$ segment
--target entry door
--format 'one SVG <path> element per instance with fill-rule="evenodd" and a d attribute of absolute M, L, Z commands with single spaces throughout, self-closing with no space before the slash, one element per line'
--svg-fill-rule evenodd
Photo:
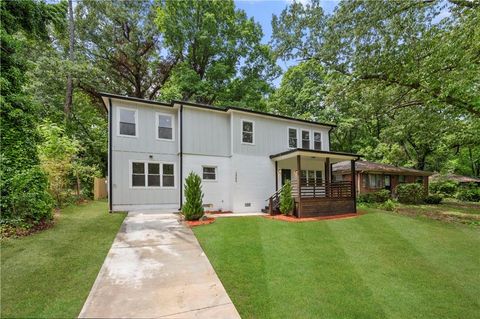
<path fill-rule="evenodd" d="M 289 169 L 282 169 L 281 172 L 281 186 L 283 186 L 287 180 L 290 180 L 291 182 L 291 170 Z"/>

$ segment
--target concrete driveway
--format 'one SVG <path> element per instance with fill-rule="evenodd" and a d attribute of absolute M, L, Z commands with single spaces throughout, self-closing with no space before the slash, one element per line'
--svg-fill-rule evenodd
<path fill-rule="evenodd" d="M 191 230 L 180 223 L 177 215 L 161 213 L 129 213 L 124 222 L 108 254 L 79 316 L 83 318 L 240 318 L 240 317 L 214 270 Z"/>

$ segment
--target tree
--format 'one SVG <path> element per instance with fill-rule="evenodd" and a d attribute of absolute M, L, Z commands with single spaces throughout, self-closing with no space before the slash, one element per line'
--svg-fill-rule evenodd
<path fill-rule="evenodd" d="M 2 220 L 17 219 L 21 220 L 28 215 L 30 219 L 35 219 L 30 214 L 37 214 L 43 216 L 50 214 L 48 204 L 38 202 L 47 199 L 41 194 L 48 186 L 44 179 L 39 177 L 40 173 L 38 166 L 39 162 L 36 147 L 39 138 L 35 128 L 38 121 L 38 109 L 28 92 L 23 89 L 27 81 L 26 73 L 29 67 L 25 51 L 29 41 L 40 43 L 47 41 L 47 28 L 53 24 L 61 24 L 65 10 L 64 5 L 53 5 L 27 0 L 25 1 L 0 1 L 0 18 L 2 22 L 0 26 L 1 58 L 2 71 L 1 75 L 2 95 L 0 113 L 0 125 L 2 129 L 1 140 L 1 198 Z M 24 214 L 18 210 L 18 199 L 21 191 L 25 189 L 25 185 L 32 189 L 32 195 L 28 200 L 30 207 L 23 206 L 22 210 L 32 213 Z M 22 183 L 19 176 L 28 177 L 28 184 Z"/>
<path fill-rule="evenodd" d="M 190 1 L 183 1 L 165 0 L 158 3 L 156 23 L 163 36 L 165 45 L 178 64 L 174 69 L 171 76 L 168 80 L 162 93 L 162 99 L 176 98 L 211 104 L 220 103 L 232 103 L 246 105 L 245 101 L 251 102 L 250 107 L 259 108 L 259 102 L 270 90 L 269 82 L 277 75 L 278 69 L 268 47 L 260 44 L 262 33 L 261 27 L 251 19 L 247 18 L 244 11 L 236 9 L 233 1 L 212 1 L 208 0 Z"/>
<path fill-rule="evenodd" d="M 282 187 L 280 195 L 280 210 L 284 215 L 288 215 L 292 214 L 294 207 L 294 201 L 292 195 L 292 186 L 290 180 L 287 180 L 283 187 Z"/>
<path fill-rule="evenodd" d="M 203 195 L 201 187 L 201 180 L 199 176 L 193 172 L 190 172 L 185 181 L 185 202 L 182 208 L 182 212 L 186 220 L 197 220 L 201 218 L 204 214 L 203 201 Z"/>

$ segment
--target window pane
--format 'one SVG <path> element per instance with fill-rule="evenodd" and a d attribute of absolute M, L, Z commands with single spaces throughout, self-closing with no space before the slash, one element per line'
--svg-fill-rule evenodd
<path fill-rule="evenodd" d="M 309 139 L 309 132 L 307 131 L 302 131 L 302 139 L 310 140 Z"/>
<path fill-rule="evenodd" d="M 134 136 L 136 135 L 135 128 L 135 124 L 120 122 L 120 134 L 123 135 L 127 135 Z"/>
<path fill-rule="evenodd" d="M 298 147 L 297 146 L 297 131 L 294 129 L 289 129 L 289 147 L 294 148 Z"/>
<path fill-rule="evenodd" d="M 148 186 L 154 186 L 159 187 L 160 185 L 160 175 L 150 175 L 149 173 L 148 178 Z"/>
<path fill-rule="evenodd" d="M 243 132 L 242 135 L 242 141 L 245 143 L 253 143 L 253 133 L 249 132 Z"/>
<path fill-rule="evenodd" d="M 322 171 L 316 171 L 316 177 L 317 181 L 318 181 L 322 180 Z"/>
<path fill-rule="evenodd" d="M 126 123 L 135 124 L 135 111 L 120 109 L 120 122 Z"/>
<path fill-rule="evenodd" d="M 321 133 L 314 133 L 314 149 L 317 150 L 321 150 Z"/>
<path fill-rule="evenodd" d="M 132 178 L 132 186 L 137 187 L 141 186 L 141 187 L 145 186 L 145 175 L 133 175 Z"/>
<path fill-rule="evenodd" d="M 243 132 L 253 132 L 253 123 L 251 122 L 244 121 L 243 123 L 242 121 L 243 129 L 242 127 Z"/>
<path fill-rule="evenodd" d="M 311 148 L 310 147 L 310 143 L 309 140 L 302 140 L 302 148 L 307 149 Z"/>
<path fill-rule="evenodd" d="M 215 173 L 215 168 L 213 167 L 203 167 L 203 172 L 206 173 Z"/>
<path fill-rule="evenodd" d="M 154 174 L 159 175 L 160 173 L 160 165 L 157 163 L 148 163 L 148 174 Z"/>
<path fill-rule="evenodd" d="M 172 168 L 174 168 L 173 164 L 163 164 L 163 175 L 173 175 L 174 173 L 174 169 Z"/>
<path fill-rule="evenodd" d="M 163 183 L 163 187 L 174 187 L 174 176 L 166 176 L 164 175 L 162 179 Z"/>
<path fill-rule="evenodd" d="M 159 115 L 159 127 L 170 128 L 172 128 L 172 117 L 163 115 Z"/>
<path fill-rule="evenodd" d="M 170 141 L 173 137 L 173 132 L 172 128 L 159 127 L 158 130 L 158 138 L 165 139 L 170 139 Z"/>
<path fill-rule="evenodd" d="M 208 180 L 215 180 L 216 178 L 216 177 L 214 173 L 203 173 L 203 179 Z"/>
<path fill-rule="evenodd" d="M 132 163 L 132 170 L 133 174 L 144 174 L 145 172 L 145 168 L 144 163 L 143 163 L 136 162 Z"/>

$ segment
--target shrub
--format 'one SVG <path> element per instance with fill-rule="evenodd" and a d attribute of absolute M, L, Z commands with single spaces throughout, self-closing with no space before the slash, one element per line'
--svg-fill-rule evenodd
<path fill-rule="evenodd" d="M 422 203 L 425 197 L 425 193 L 423 185 L 415 183 L 409 183 L 405 184 L 401 184 L 397 186 L 396 191 L 399 203 L 412 204 L 418 204 Z"/>
<path fill-rule="evenodd" d="M 379 191 L 370 193 L 362 194 L 356 199 L 360 203 L 382 203 L 390 199 L 391 197 L 390 192 L 384 189 Z"/>
<path fill-rule="evenodd" d="M 11 179 L 10 188 L 11 212 L 2 212 L 2 220 L 5 217 L 10 220 L 12 224 L 16 224 L 24 222 L 35 224 L 42 221 L 51 219 L 54 202 L 48 191 L 48 179 L 45 173 L 38 166 L 35 166 L 16 175 Z"/>
<path fill-rule="evenodd" d="M 396 204 L 392 199 L 388 199 L 388 200 L 384 202 L 384 203 L 380 205 L 380 208 L 385 210 L 388 211 L 394 211 L 396 206 Z"/>
<path fill-rule="evenodd" d="M 188 176 L 185 181 L 185 203 L 182 207 L 182 212 L 184 215 L 186 220 L 197 220 L 201 218 L 204 214 L 203 201 L 203 194 L 201 188 L 201 180 L 199 176 L 192 171 Z"/>
<path fill-rule="evenodd" d="M 456 195 L 456 198 L 460 200 L 465 201 L 479 202 L 480 200 L 480 187 L 475 186 L 473 187 L 460 187 Z"/>
<path fill-rule="evenodd" d="M 453 196 L 456 192 L 458 188 L 458 183 L 453 181 L 445 180 L 438 180 L 440 181 L 431 182 L 429 186 L 429 189 L 431 193 L 437 194 L 441 194 L 447 196 Z"/>
<path fill-rule="evenodd" d="M 280 210 L 283 214 L 288 215 L 292 213 L 294 208 L 294 201 L 292 195 L 292 190 L 291 181 L 287 180 L 282 189 L 280 195 Z"/>
<path fill-rule="evenodd" d="M 436 205 L 441 203 L 443 199 L 443 197 L 441 195 L 437 194 L 434 194 L 426 196 L 424 200 L 426 204 L 432 204 Z"/>

